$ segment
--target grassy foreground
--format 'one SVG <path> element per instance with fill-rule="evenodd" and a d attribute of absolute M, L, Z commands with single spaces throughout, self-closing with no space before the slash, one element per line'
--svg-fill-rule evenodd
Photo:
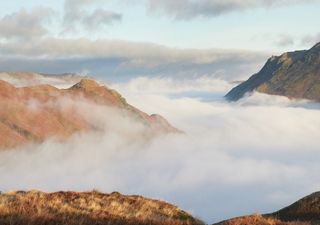
<path fill-rule="evenodd" d="M 188 213 L 179 209 L 175 206 L 162 201 L 149 199 L 139 196 L 126 196 L 119 193 L 105 194 L 96 191 L 79 193 L 75 192 L 66 192 L 46 193 L 38 191 L 34 191 L 26 192 L 21 191 L 17 192 L 5 193 L 0 195 L 0 224 L 3 225 L 89 225 L 116 225 L 120 224 L 137 225 L 199 225 L 204 223 L 194 218 Z"/>

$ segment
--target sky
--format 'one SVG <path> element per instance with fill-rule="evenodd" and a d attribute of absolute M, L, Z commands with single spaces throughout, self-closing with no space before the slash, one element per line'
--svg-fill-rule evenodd
<path fill-rule="evenodd" d="M 45 25 L 50 36 L 61 37 L 83 37 L 92 39 L 101 38 L 142 42 L 149 42 L 172 47 L 185 48 L 198 48 L 205 49 L 210 48 L 245 49 L 281 52 L 290 49 L 311 47 L 319 36 L 318 28 L 320 24 L 319 12 L 320 2 L 311 0 L 304 1 L 272 0 L 274 1 L 258 0 L 254 1 L 250 0 L 241 1 L 235 0 L 228 0 L 223 2 L 214 0 L 183 1 L 179 0 L 174 1 L 136 0 L 132 1 L 120 0 L 96 0 L 92 1 L 78 0 L 39 1 L 35 0 L 27 1 L 14 0 L 2 3 L 1 12 L 2 18 L 27 9 L 26 18 L 39 13 L 32 10 L 42 11 L 51 10 L 51 12 L 38 18 L 39 22 L 35 20 L 30 21 L 33 25 L 51 17 L 51 23 Z M 81 18 L 79 23 L 73 21 L 76 17 Z M 90 19 L 92 24 L 87 24 Z M 39 29 L 42 24 L 37 24 Z"/>
<path fill-rule="evenodd" d="M 261 67 L 268 57 L 288 51 L 309 48 L 320 40 L 320 13 L 320 0 L 228 0 L 224 1 L 210 0 L 174 0 L 96 0 L 90 1 L 86 0 L 28 1 L 14 0 L 3 2 L 0 11 L 0 67 L 2 71 L 28 71 L 48 73 L 61 73 L 68 72 L 90 74 L 110 80 L 119 79 L 126 79 L 131 76 L 172 76 L 169 71 L 174 71 L 175 75 L 192 76 L 206 75 L 213 76 L 225 76 L 232 80 L 245 79 Z M 231 65 L 229 69 L 224 65 Z M 193 68 L 187 68 L 189 64 Z"/>
<path fill-rule="evenodd" d="M 297 101 L 277 96 L 269 96 L 255 93 L 236 103 L 225 102 L 222 97 L 239 81 L 245 80 L 260 69 L 269 57 L 288 51 L 310 48 L 320 40 L 320 1 L 316 0 L 104 0 L 61 0 L 51 1 L 29 0 L 2 1 L 0 11 L 0 71 L 24 71 L 44 73 L 75 73 L 92 76 L 104 81 L 123 95 L 129 103 L 148 113 L 159 113 L 169 120 L 171 124 L 186 132 L 186 136 L 167 136 L 153 140 L 147 144 L 127 138 L 124 133 L 136 131 L 132 122 L 111 116 L 110 111 L 73 99 L 72 106 L 80 107 L 79 111 L 96 119 L 105 127 L 106 132 L 76 135 L 64 143 L 49 140 L 39 145 L 23 146 L 17 151 L 2 152 L 0 159 L 0 180 L 7 181 L 0 186 L 4 191 L 37 188 L 47 191 L 69 189 L 82 191 L 97 188 L 105 192 L 120 191 L 125 194 L 140 194 L 150 197 L 163 199 L 178 205 L 209 223 L 245 214 L 271 212 L 287 205 L 301 197 L 319 189 L 319 139 L 320 129 L 319 104 L 306 101 Z M 108 124 L 110 118 L 122 126 L 110 135 Z M 57 105 L 71 106 L 62 99 Z"/>

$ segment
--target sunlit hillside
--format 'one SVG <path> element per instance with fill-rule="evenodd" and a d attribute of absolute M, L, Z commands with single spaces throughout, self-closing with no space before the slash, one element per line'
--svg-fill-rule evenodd
<path fill-rule="evenodd" d="M 2 194 L 0 196 L 0 224 L 5 225 L 19 225 L 23 224 L 42 225 L 91 225 L 106 224 L 119 225 L 123 224 L 140 225 L 199 225 L 203 223 L 194 218 L 188 213 L 179 209 L 175 206 L 162 201 L 148 199 L 141 196 L 124 196 L 119 193 L 105 194 L 95 191 L 79 193 L 73 192 L 67 192 L 45 193 L 38 191 L 25 192 L 21 191 Z"/>

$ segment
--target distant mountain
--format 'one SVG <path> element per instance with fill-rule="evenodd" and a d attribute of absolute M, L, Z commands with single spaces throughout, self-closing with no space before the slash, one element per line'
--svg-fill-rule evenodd
<path fill-rule="evenodd" d="M 56 74 L 44 74 L 28 72 L 0 72 L 0 80 L 6 81 L 7 82 L 17 87 L 33 86 L 38 85 L 45 84 L 54 86 L 58 88 L 64 88 L 69 87 L 73 84 L 80 82 L 80 80 L 85 79 L 90 79 L 90 77 L 86 76 L 84 76 L 72 73 Z"/>
<path fill-rule="evenodd" d="M 317 192 L 299 200 L 291 205 L 271 214 L 260 215 L 246 216 L 232 219 L 228 220 L 215 224 L 216 225 L 320 225 L 320 192 Z"/>
<path fill-rule="evenodd" d="M 77 132 L 99 129 L 81 113 L 76 109 L 78 108 L 67 103 L 62 108 L 61 104 L 67 99 L 78 102 L 87 102 L 99 106 L 106 106 L 117 110 L 117 115 L 110 115 L 110 117 L 115 116 L 126 118 L 130 118 L 145 127 L 145 136 L 151 136 L 160 133 L 180 132 L 176 128 L 172 127 L 164 118 L 159 115 L 149 115 L 134 107 L 127 103 L 125 99 L 116 91 L 104 86 L 93 80 L 87 79 L 83 79 L 67 89 L 59 89 L 51 85 L 43 84 L 32 86 L 20 87 L 16 87 L 5 81 L 0 79 L 0 149 L 12 148 L 28 142 L 42 142 L 51 137 L 55 137 L 61 139 L 65 139 Z M 80 77 L 68 76 L 62 76 L 62 79 L 69 79 L 67 82 L 78 80 Z M 37 76 L 39 80 L 46 81 L 54 78 L 57 82 L 59 77 L 41 77 Z M 14 79 L 26 79 L 25 77 L 15 74 Z M 88 113 L 93 109 L 87 108 Z"/>
<path fill-rule="evenodd" d="M 270 58 L 261 70 L 261 71 L 254 75 L 244 82 L 232 89 L 226 96 L 227 100 L 236 101 L 243 97 L 247 93 L 254 91 L 268 94 L 286 96 L 290 98 L 315 100 L 316 101 L 320 101 L 320 42 L 309 50 L 298 51 L 285 53 L 280 56 L 274 56 Z"/>
<path fill-rule="evenodd" d="M 4 193 L 0 195 L 0 224 L 5 225 L 19 225 L 23 224 L 34 225 L 106 225 L 198 225 L 204 224 L 188 213 L 171 204 L 161 201 L 149 199 L 139 196 L 128 196 L 115 192 L 111 194 L 106 194 L 95 191 L 78 193 L 76 192 L 66 192 L 46 193 L 38 191 L 34 191 L 26 192 L 20 191 L 18 192 Z"/>

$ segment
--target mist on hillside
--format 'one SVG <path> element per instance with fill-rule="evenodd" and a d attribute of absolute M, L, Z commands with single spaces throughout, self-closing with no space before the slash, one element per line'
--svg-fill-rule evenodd
<path fill-rule="evenodd" d="M 213 222 L 235 216 L 259 212 L 269 212 L 284 206 L 309 192 L 319 189 L 320 184 L 318 174 L 320 167 L 317 159 L 320 155 L 317 151 L 320 143 L 320 129 L 319 104 L 306 101 L 293 101 L 284 97 L 272 96 L 255 93 L 235 103 L 226 102 L 222 97 L 234 85 L 222 80 L 203 77 L 178 83 L 167 78 L 139 78 L 110 85 L 126 97 L 129 103 L 148 113 L 159 113 L 167 119 L 176 127 L 183 130 L 185 134 L 171 134 L 157 137 L 150 140 L 141 139 L 138 135 L 142 128 L 129 118 L 125 119 L 111 109 L 87 104 L 80 99 L 72 103 L 58 102 L 59 107 L 77 106 L 80 112 L 100 127 L 97 131 L 77 134 L 65 142 L 52 139 L 40 144 L 33 144 L 21 147 L 13 151 L 0 152 L 0 177 L 2 191 L 21 189 L 40 189 L 46 191 L 68 190 L 83 191 L 95 188 L 105 192 L 119 191 L 128 194 L 140 194 L 148 197 L 164 199 L 176 204 L 208 222 Z"/>

